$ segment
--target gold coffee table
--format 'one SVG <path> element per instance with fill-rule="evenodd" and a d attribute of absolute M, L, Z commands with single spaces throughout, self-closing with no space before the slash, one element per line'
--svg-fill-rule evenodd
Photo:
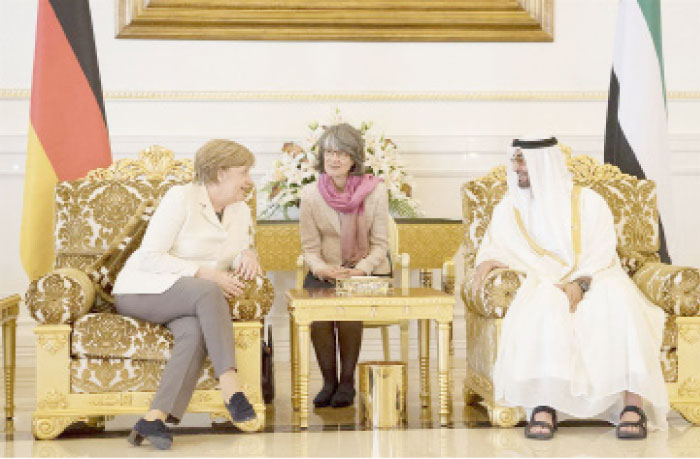
<path fill-rule="evenodd" d="M 11 421 L 14 415 L 14 392 L 15 370 L 16 330 L 16 321 L 19 311 L 19 305 L 21 298 L 19 295 L 14 295 L 0 300 L 0 322 L 2 325 L 4 383 L 5 393 L 5 417 L 6 421 Z"/>
<path fill-rule="evenodd" d="M 438 322 L 438 373 L 440 392 L 440 423 L 445 426 L 449 421 L 450 412 L 448 387 L 450 378 L 449 371 L 449 331 L 453 318 L 454 296 L 429 288 L 411 288 L 409 289 L 396 289 L 387 296 L 338 296 L 334 289 L 313 289 L 291 290 L 286 293 L 290 315 L 290 346 L 292 365 L 292 407 L 299 412 L 299 427 L 304 428 L 308 427 L 309 336 L 309 325 L 315 321 L 391 321 L 414 320 L 427 324 L 431 320 Z M 428 359 L 426 354 L 429 350 L 427 334 L 421 334 L 420 353 L 420 370 L 421 398 L 425 401 L 429 396 L 429 376 Z"/>

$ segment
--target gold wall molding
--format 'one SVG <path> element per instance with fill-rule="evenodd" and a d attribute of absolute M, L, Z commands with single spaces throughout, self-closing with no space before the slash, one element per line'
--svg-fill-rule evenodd
<path fill-rule="evenodd" d="M 553 18 L 554 0 L 236 0 L 116 0 L 116 38 L 237 40 L 366 41 L 419 41 L 442 42 L 475 41 L 484 42 L 553 42 Z"/>
<path fill-rule="evenodd" d="M 130 91 L 104 91 L 104 98 L 108 100 L 127 101 L 131 100 L 146 101 L 211 101 L 234 102 L 267 101 L 290 102 L 390 102 L 398 101 L 405 102 L 450 102 L 473 101 L 607 101 L 608 91 L 477 91 L 455 92 L 431 92 L 427 91 L 405 92 L 378 91 L 374 92 L 321 92 L 299 91 Z M 30 89 L 0 89 L 0 100 L 28 100 L 30 96 Z M 696 91 L 668 91 L 667 98 L 671 100 L 700 100 L 700 90 Z"/>

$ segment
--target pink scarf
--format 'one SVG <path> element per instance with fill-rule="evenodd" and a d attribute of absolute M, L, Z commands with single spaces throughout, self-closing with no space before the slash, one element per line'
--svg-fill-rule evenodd
<path fill-rule="evenodd" d="M 358 176 L 354 175 L 348 176 L 344 192 L 339 192 L 330 177 L 324 173 L 319 176 L 318 185 L 320 193 L 329 206 L 342 214 L 343 220 L 341 227 L 341 244 L 343 265 L 353 266 L 369 253 L 369 228 L 364 213 L 364 205 L 365 199 L 375 188 L 382 179 L 370 174 Z"/>

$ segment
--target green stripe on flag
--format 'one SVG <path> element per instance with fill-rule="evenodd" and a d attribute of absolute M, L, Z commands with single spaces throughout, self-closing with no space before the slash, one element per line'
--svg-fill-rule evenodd
<path fill-rule="evenodd" d="M 662 40 L 661 9 L 660 0 L 636 0 L 644 16 L 650 32 L 654 44 L 660 67 L 665 103 L 666 101 L 666 93 L 665 76 L 663 59 Z"/>

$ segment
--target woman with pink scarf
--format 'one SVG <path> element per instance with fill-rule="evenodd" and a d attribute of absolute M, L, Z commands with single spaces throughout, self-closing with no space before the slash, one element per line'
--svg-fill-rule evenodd
<path fill-rule="evenodd" d="M 317 182 L 306 185 L 302 191 L 300 209 L 300 230 L 302 251 L 310 270 L 304 282 L 304 288 L 333 288 L 337 278 L 370 275 L 390 275 L 391 270 L 388 256 L 389 238 L 388 196 L 386 187 L 382 180 L 364 172 L 364 141 L 360 132 L 349 124 L 345 123 L 328 127 L 318 141 L 320 177 Z M 311 327 L 311 337 L 324 381 L 323 387 L 314 400 L 315 407 L 342 407 L 352 405 L 355 396 L 354 374 L 359 354 L 362 335 L 362 322 L 314 322 Z M 340 374 L 337 367 L 337 347 L 340 355 Z"/>

